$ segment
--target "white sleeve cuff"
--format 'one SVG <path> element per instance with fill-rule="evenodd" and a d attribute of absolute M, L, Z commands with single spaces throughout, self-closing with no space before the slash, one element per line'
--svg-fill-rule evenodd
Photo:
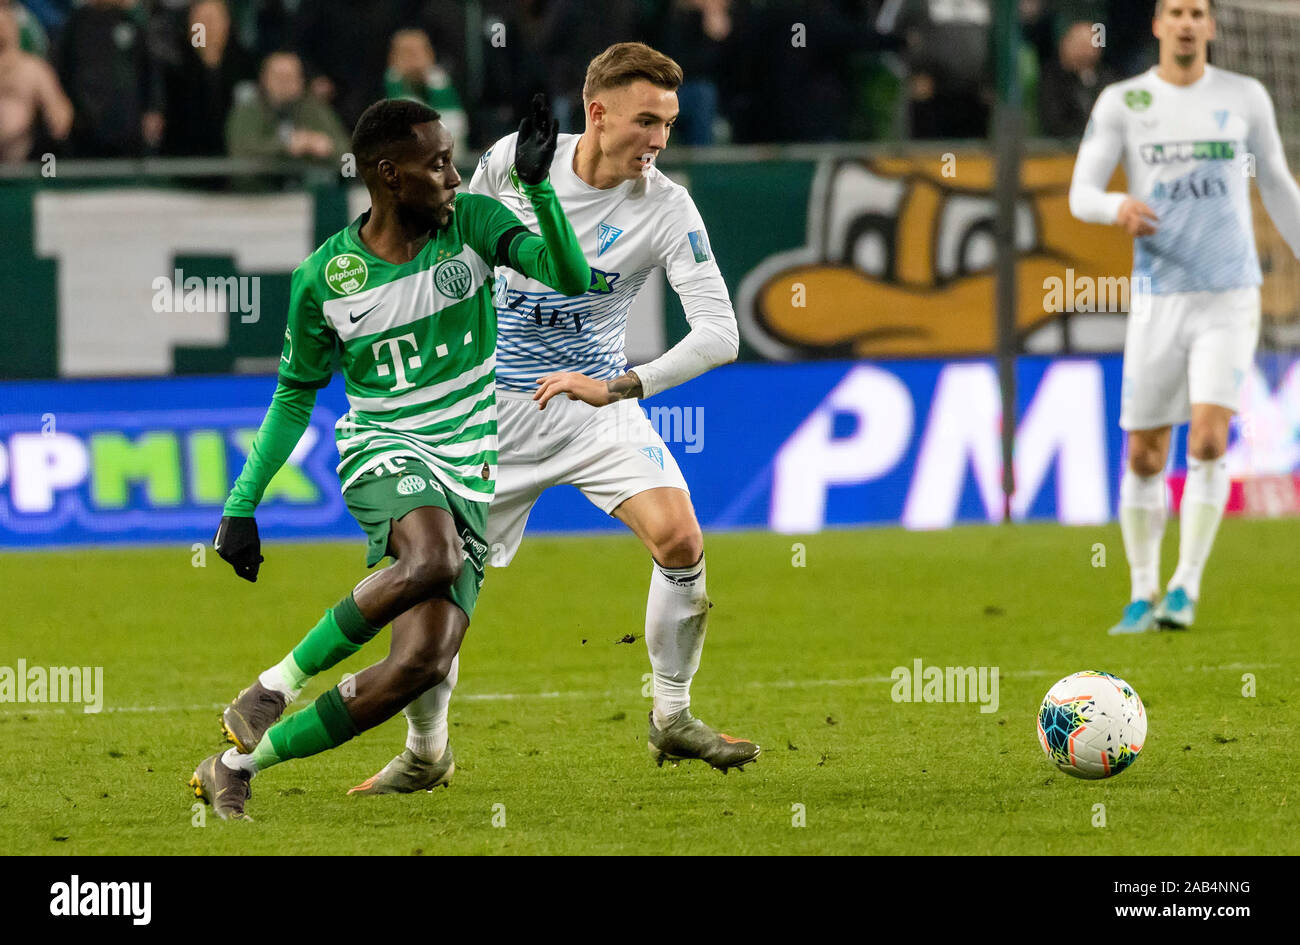
<path fill-rule="evenodd" d="M 717 366 L 734 361 L 738 353 L 738 333 L 734 316 L 729 313 L 725 315 L 709 315 L 697 314 L 692 320 L 692 326 L 688 334 L 668 351 L 651 362 L 632 368 L 641 382 L 642 400 L 685 382 Z"/>

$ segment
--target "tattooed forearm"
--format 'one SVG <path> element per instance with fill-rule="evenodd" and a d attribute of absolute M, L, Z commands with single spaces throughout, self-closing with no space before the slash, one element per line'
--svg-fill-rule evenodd
<path fill-rule="evenodd" d="M 640 398 L 643 392 L 640 378 L 632 371 L 628 371 L 623 375 L 607 382 L 607 390 L 613 400 Z"/>

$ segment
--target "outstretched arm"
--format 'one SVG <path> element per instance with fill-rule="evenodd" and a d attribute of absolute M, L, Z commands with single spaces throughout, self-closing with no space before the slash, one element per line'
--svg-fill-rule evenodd
<path fill-rule="evenodd" d="M 543 95 L 534 97 L 532 113 L 522 122 L 518 133 L 496 143 L 481 160 L 466 194 L 458 198 L 458 206 L 470 210 L 460 218 L 468 241 L 490 265 L 509 267 L 568 296 L 582 295 L 590 287 L 591 273 L 574 231 L 565 216 L 548 177 L 556 145 L 557 125 L 551 118 Z M 523 225 L 513 213 L 495 198 L 511 182 L 530 202 L 537 217 L 539 235 Z"/>
<path fill-rule="evenodd" d="M 237 575 L 255 583 L 263 559 L 260 551 L 260 541 L 254 513 L 270 481 L 287 460 L 307 427 L 316 395 L 315 390 L 287 386 L 282 382 L 278 384 L 270 407 L 260 427 L 243 468 L 225 504 L 213 545 L 219 556 L 233 567 Z"/>
<path fill-rule="evenodd" d="M 508 254 L 510 267 L 569 296 L 581 295 L 589 289 L 591 273 L 571 226 L 563 212 L 549 178 L 550 167 L 557 144 L 558 123 L 552 116 L 545 96 L 539 94 L 533 97 L 530 114 L 521 122 L 515 145 L 515 171 L 537 217 L 541 238 L 524 233 L 510 242 Z"/>
<path fill-rule="evenodd" d="M 308 426 L 316 398 L 316 390 L 288 386 L 281 380 L 277 385 L 271 404 L 257 433 L 243 468 L 232 489 L 223 509 L 225 516 L 249 517 L 253 515 L 265 492 L 267 485 L 288 459 Z"/>
<path fill-rule="evenodd" d="M 531 203 L 538 220 L 539 236 L 521 227 L 509 244 L 507 264 L 530 278 L 535 279 L 568 296 L 580 296 L 590 287 L 591 271 L 572 228 L 565 216 L 549 179 L 535 185 L 524 184 L 523 188 Z"/>
<path fill-rule="evenodd" d="M 311 289 L 311 278 L 302 267 L 294 271 L 291 283 L 290 308 L 276 391 L 241 471 L 223 508 L 223 516 L 213 543 L 215 551 L 244 579 L 255 582 L 262 558 L 254 513 L 273 477 L 286 462 L 308 426 L 318 390 L 329 382 L 335 338 L 325 323 Z"/>

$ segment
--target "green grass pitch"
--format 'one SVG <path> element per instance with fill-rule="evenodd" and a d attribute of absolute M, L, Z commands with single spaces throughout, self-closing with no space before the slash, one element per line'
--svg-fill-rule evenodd
<path fill-rule="evenodd" d="M 1127 599 L 1127 572 L 1118 529 L 1040 525 L 914 533 L 897 530 L 842 531 L 799 537 L 752 533 L 707 536 L 711 626 L 692 700 L 699 717 L 760 742 L 764 754 L 747 771 L 723 776 L 699 763 L 655 768 L 645 747 L 643 610 L 650 562 L 632 537 L 528 538 L 511 569 L 491 572 L 465 646 L 451 735 L 459 766 L 451 788 L 412 796 L 348 797 L 344 791 L 381 767 L 403 745 L 404 721 L 399 717 L 332 752 L 272 768 L 254 780 L 250 824 L 199 821 L 186 782 L 197 762 L 221 746 L 217 708 L 285 652 L 363 573 L 361 544 L 267 545 L 261 581 L 243 583 L 213 554 L 198 568 L 188 547 L 0 555 L 7 613 L 0 635 L 0 664 L 104 666 L 105 712 L 85 715 L 78 707 L 0 703 L 0 849 L 26 854 L 481 854 L 485 853 L 1300 854 L 1296 716 L 1300 703 L 1295 579 L 1300 561 L 1295 523 L 1227 521 L 1211 559 L 1196 629 L 1126 639 L 1105 635 Z M 1143 697 L 1151 724 L 1145 750 L 1131 769 L 1111 781 L 1080 782 L 1050 767 L 1035 738 L 1035 712 L 1044 693 L 1060 676 L 1091 667 L 1122 675 Z M 977 705 L 892 702 L 890 672 L 919 658 L 927 665 L 999 667 L 999 707 L 986 714 Z M 304 700 L 385 654 L 383 633 L 362 652 L 312 683 Z M 1164 542 L 1166 576 L 1177 548 L 1175 523 Z"/>

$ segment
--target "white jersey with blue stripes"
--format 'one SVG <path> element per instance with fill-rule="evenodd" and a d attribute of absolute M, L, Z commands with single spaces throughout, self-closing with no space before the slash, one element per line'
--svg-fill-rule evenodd
<path fill-rule="evenodd" d="M 627 317 L 635 296 L 656 267 L 664 269 L 670 284 L 681 297 L 731 312 L 727 289 L 712 253 L 704 225 L 689 193 L 652 166 L 641 178 L 606 189 L 596 189 L 580 179 L 572 167 L 580 135 L 560 135 L 549 177 L 592 270 L 592 282 L 587 294 L 570 298 L 509 268 L 497 269 L 494 298 L 498 319 L 497 383 L 502 389 L 533 392 L 539 376 L 569 370 L 604 380 L 615 378 L 626 370 L 625 341 Z M 522 195 L 514 169 L 516 134 L 501 139 L 481 157 L 468 191 L 494 197 L 514 212 L 524 224 L 536 231 L 537 223 L 529 201 Z"/>
<path fill-rule="evenodd" d="M 1294 250 L 1300 246 L 1300 191 L 1288 173 L 1270 97 L 1262 85 L 1254 79 L 1207 65 L 1204 76 L 1187 87 L 1162 81 L 1155 68 L 1106 88 L 1097 101 L 1078 156 L 1070 204 L 1076 216 L 1089 222 L 1113 223 L 1128 194 L 1148 204 L 1158 216 L 1157 233 L 1135 240 L 1133 277 L 1155 294 L 1232 290 L 1260 285 L 1261 274 L 1252 221 L 1250 181 L 1257 178 L 1269 213 Z M 1119 159 L 1123 159 L 1129 194 L 1104 192 Z"/>

